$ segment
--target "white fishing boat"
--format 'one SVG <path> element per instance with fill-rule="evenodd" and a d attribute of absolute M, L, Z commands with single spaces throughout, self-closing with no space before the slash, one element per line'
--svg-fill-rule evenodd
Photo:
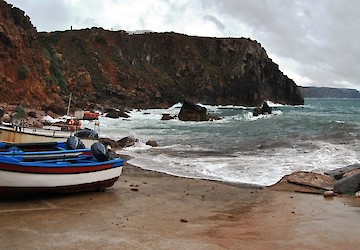
<path fill-rule="evenodd" d="M 28 150 L 32 148 L 36 150 L 44 146 L 48 145 L 50 150 L 28 152 L 24 151 L 20 153 L 16 150 L 12 153 L 8 154 L 3 151 L 0 155 L 0 199 L 21 195 L 55 192 L 60 193 L 76 192 L 96 190 L 102 190 L 113 185 L 118 179 L 122 171 L 124 160 L 120 158 L 110 158 L 107 153 L 105 146 L 98 141 L 91 146 L 91 149 L 66 149 L 65 145 L 58 144 L 64 148 L 53 151 L 52 144 L 21 144 L 16 145 L 19 149 Z M 2 145 L 4 149 L 13 150 L 14 146 L 8 148 L 9 145 Z M 58 156 L 61 151 L 61 157 Z"/>
<path fill-rule="evenodd" d="M 44 128 L 19 127 L 0 125 L 0 141 L 9 142 L 19 143 L 40 142 L 57 142 L 64 141 L 72 135 L 76 135 L 77 131 L 63 131 L 59 129 L 55 129 L 54 126 L 48 129 Z M 80 136 L 81 140 L 82 140 L 86 147 L 90 147 L 94 142 L 98 141 L 98 136 L 93 136 L 93 138 L 90 137 L 86 138 Z M 81 133 L 81 130 L 77 132 Z"/>

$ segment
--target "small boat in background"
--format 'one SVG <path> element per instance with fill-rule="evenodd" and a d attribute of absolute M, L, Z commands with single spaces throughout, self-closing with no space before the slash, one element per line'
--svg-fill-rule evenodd
<path fill-rule="evenodd" d="M 121 174 L 124 160 L 120 158 L 110 158 L 104 145 L 99 142 L 95 142 L 89 150 L 83 149 L 67 149 L 55 151 L 55 150 L 28 151 L 21 154 L 0 154 L 0 198 L 6 198 L 21 195 L 53 192 L 60 193 L 78 192 L 96 190 L 102 190 L 113 185 L 118 179 Z M 63 156 L 56 152 L 64 152 Z M 76 153 L 75 155 L 69 153 Z"/>
<path fill-rule="evenodd" d="M 85 120 L 95 120 L 99 119 L 100 113 L 98 112 L 85 111 L 84 110 L 82 119 Z"/>

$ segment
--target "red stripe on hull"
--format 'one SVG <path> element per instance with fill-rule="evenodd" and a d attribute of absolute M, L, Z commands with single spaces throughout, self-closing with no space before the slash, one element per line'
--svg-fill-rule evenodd
<path fill-rule="evenodd" d="M 4 170 L 9 171 L 27 173 L 49 174 L 64 174 L 85 173 L 98 171 L 107 169 L 112 168 L 112 164 L 104 164 L 96 166 L 89 166 L 77 167 L 65 166 L 43 167 L 20 166 L 11 164 L 6 164 L 2 163 L 1 165 L 0 163 L 0 170 Z"/>
<path fill-rule="evenodd" d="M 0 199 L 18 197 L 22 197 L 32 195 L 46 194 L 57 193 L 73 193 L 98 190 L 99 191 L 103 191 L 105 188 L 113 186 L 116 181 L 118 180 L 119 176 L 111 179 L 91 183 L 87 183 L 76 185 L 67 186 L 51 187 L 32 187 L 28 188 L 24 187 L 0 187 Z"/>

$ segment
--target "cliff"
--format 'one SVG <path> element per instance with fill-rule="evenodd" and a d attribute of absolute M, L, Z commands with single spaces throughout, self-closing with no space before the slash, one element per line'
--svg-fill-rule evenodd
<path fill-rule="evenodd" d="M 63 71 L 69 90 L 78 94 L 82 92 L 81 97 L 84 102 L 91 103 L 95 102 L 121 105 L 131 107 L 158 107 L 171 105 L 184 99 L 209 104 L 259 105 L 265 100 L 287 104 L 302 104 L 303 100 L 294 82 L 282 74 L 275 63 L 268 58 L 264 49 L 257 42 L 245 39 L 191 37 L 173 33 L 151 33 L 131 35 L 123 31 L 114 32 L 96 28 L 91 29 L 49 33 L 41 33 L 40 38 L 44 47 L 51 48 L 58 56 L 58 62 Z"/>
<path fill-rule="evenodd" d="M 161 33 L 129 34 L 123 31 L 109 31 L 98 28 L 47 33 L 37 33 L 27 16 L 20 10 L 0 0 L 1 9 L 0 24 L 0 96 L 4 102 L 16 103 L 21 101 L 29 105 L 38 105 L 44 108 L 60 112 L 64 110 L 69 92 L 73 93 L 72 106 L 77 108 L 122 107 L 135 108 L 166 107 L 185 99 L 194 102 L 200 102 L 206 104 L 228 104 L 254 106 L 260 105 L 264 100 L 293 105 L 303 104 L 303 98 L 295 83 L 281 72 L 276 64 L 268 57 L 264 48 L 255 41 L 243 38 L 216 38 L 194 37 L 173 33 Z"/>
<path fill-rule="evenodd" d="M 360 92 L 355 89 L 340 88 L 320 87 L 299 87 L 299 89 L 302 94 L 305 98 L 360 98 Z"/>
<path fill-rule="evenodd" d="M 60 96 L 58 87 L 47 83 L 46 79 L 52 76 L 49 71 L 49 61 L 43 55 L 43 50 L 38 43 L 38 34 L 36 30 L 32 25 L 28 16 L 21 10 L 12 6 L 1 0 L 0 1 L 0 99 L 2 103 L 15 104 L 21 103 L 35 107 L 42 108 L 53 105 L 54 102 L 63 106 L 63 102 Z"/>

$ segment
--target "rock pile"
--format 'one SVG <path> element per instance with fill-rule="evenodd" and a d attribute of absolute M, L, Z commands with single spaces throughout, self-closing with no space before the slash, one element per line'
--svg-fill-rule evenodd
<path fill-rule="evenodd" d="M 355 164 L 344 167 L 330 171 L 323 174 L 303 171 L 293 173 L 289 175 L 284 176 L 280 181 L 273 185 L 266 188 L 271 190 L 284 191 L 290 191 L 308 193 L 322 194 L 326 197 L 332 196 L 338 194 L 347 194 L 354 195 L 360 191 L 360 164 Z"/>

